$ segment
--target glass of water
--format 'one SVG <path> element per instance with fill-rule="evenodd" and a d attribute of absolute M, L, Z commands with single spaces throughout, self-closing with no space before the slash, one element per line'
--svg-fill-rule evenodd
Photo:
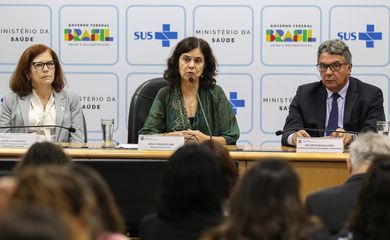
<path fill-rule="evenodd" d="M 105 148 L 112 148 L 115 146 L 113 140 L 114 123 L 114 119 L 112 118 L 108 118 L 110 119 L 101 119 L 101 123 L 103 138 L 103 143 L 102 147 Z"/>

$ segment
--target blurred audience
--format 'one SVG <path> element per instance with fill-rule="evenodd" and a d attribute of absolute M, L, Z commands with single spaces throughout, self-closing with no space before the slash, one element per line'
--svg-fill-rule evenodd
<path fill-rule="evenodd" d="M 12 171 L 8 170 L 0 170 L 0 178 L 3 177 L 12 176 L 13 175 Z"/>
<path fill-rule="evenodd" d="M 43 166 L 31 168 L 27 168 L 17 174 L 17 186 L 12 199 L 11 207 L 19 208 L 33 204 L 39 207 L 49 207 L 58 212 L 66 224 L 72 240 L 95 239 L 97 231 L 100 227 L 99 218 L 97 214 L 97 204 L 90 188 L 85 181 L 76 174 L 72 173 L 69 167 L 63 166 L 56 166 Z"/>
<path fill-rule="evenodd" d="M 147 216 L 141 221 L 141 230 L 140 235 L 142 240 L 180 240 L 191 240 L 199 239 L 201 232 L 219 223 L 222 218 L 222 205 L 226 197 L 227 190 L 221 168 L 213 152 L 201 145 L 197 144 L 190 144 L 182 147 L 175 152 L 169 160 L 161 181 L 160 194 L 160 207 L 158 213 Z"/>
<path fill-rule="evenodd" d="M 28 150 L 17 164 L 14 169 L 15 173 L 17 173 L 21 170 L 27 167 L 33 167 L 45 165 L 65 165 L 71 163 L 71 158 L 67 155 L 66 155 L 61 146 L 45 141 L 47 142 L 37 142 L 30 146 Z"/>
<path fill-rule="evenodd" d="M 71 240 L 65 224 L 60 217 L 57 212 L 45 207 L 27 206 L 27 205 L 21 208 L 15 208 L 9 209 L 6 214 L 0 218 L 0 239 L 5 240 Z"/>
<path fill-rule="evenodd" d="M 225 200 L 223 206 L 223 214 L 224 216 L 228 215 L 228 208 L 230 195 L 231 191 L 237 180 L 239 175 L 238 165 L 231 158 L 229 152 L 225 146 L 214 141 L 205 141 L 200 144 L 212 151 L 214 155 L 217 159 L 217 163 L 220 165 L 222 173 L 224 176 L 225 181 L 224 181 L 226 193 L 225 191 Z"/>
<path fill-rule="evenodd" d="M 248 171 L 234 190 L 232 196 L 230 207 L 230 214 L 222 224 L 212 229 L 205 233 L 202 239 L 207 240 L 228 240 L 249 239 L 288 240 L 327 239 L 327 234 L 321 234 L 321 225 L 318 219 L 308 217 L 302 205 L 299 195 L 300 182 L 297 175 L 290 165 L 285 161 L 273 159 L 267 159 L 259 162 Z"/>
<path fill-rule="evenodd" d="M 11 199 L 16 187 L 16 182 L 12 172 L 10 171 L 9 171 L 4 170 L 0 171 L 0 218 L 9 207 L 9 206 Z"/>
<path fill-rule="evenodd" d="M 309 214 L 311 214 L 319 216 L 325 227 L 331 235 L 336 235 L 345 224 L 352 209 L 356 202 L 360 188 L 367 171 L 376 155 L 381 154 L 390 154 L 390 140 L 387 136 L 376 133 L 368 132 L 359 135 L 355 141 L 354 140 L 350 146 L 350 157 L 347 161 L 347 165 L 350 176 L 344 184 L 316 192 L 309 195 L 306 200 L 306 206 Z"/>
<path fill-rule="evenodd" d="M 389 205 L 390 201 L 390 156 L 386 155 L 378 158 L 374 160 L 372 165 L 368 171 L 367 175 L 363 181 L 357 202 L 357 204 L 353 210 L 346 229 L 342 230 L 337 239 L 342 240 L 379 240 L 390 239 L 390 232 L 389 228 L 390 222 L 390 209 Z"/>
<path fill-rule="evenodd" d="M 238 166 L 231 158 L 229 152 L 225 146 L 217 142 L 208 140 L 201 143 L 201 145 L 207 148 L 212 151 L 218 162 L 220 166 L 225 179 L 226 194 L 226 198 L 229 198 L 230 194 L 230 192 L 232 189 L 237 180 L 239 175 Z"/>
<path fill-rule="evenodd" d="M 125 231 L 125 223 L 116 203 L 113 195 L 109 187 L 105 181 L 98 172 L 91 168 L 87 166 L 78 164 L 73 164 L 71 168 L 73 172 L 83 178 L 84 178 L 92 192 L 99 208 L 98 214 L 100 218 L 101 226 L 98 232 L 97 240 L 113 240 L 126 239 L 127 237 L 123 234 Z"/>
<path fill-rule="evenodd" d="M 14 173 L 17 175 L 23 170 L 30 167 L 34 167 L 48 165 L 63 165 L 72 163 L 70 157 L 65 154 L 61 147 L 53 143 L 49 142 L 37 142 L 30 146 L 26 153 L 22 156 L 21 160 L 14 166 L 13 172 L 4 170 L 0 172 L 0 215 L 8 208 L 9 202 L 11 197 L 15 190 L 16 184 L 16 178 L 14 177 Z"/>

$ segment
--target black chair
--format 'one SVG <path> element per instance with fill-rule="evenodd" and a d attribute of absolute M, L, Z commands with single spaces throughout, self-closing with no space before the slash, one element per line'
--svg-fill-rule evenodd
<path fill-rule="evenodd" d="M 146 81 L 139 86 L 136 90 L 132 98 L 129 111 L 128 122 L 128 143 L 138 143 L 138 131 L 142 128 L 147 117 L 151 106 L 158 91 L 163 87 L 169 85 L 169 82 L 162 78 L 155 78 Z"/>
<path fill-rule="evenodd" d="M 82 113 L 83 123 L 84 137 L 84 143 L 87 143 L 88 142 L 87 131 L 87 126 L 85 117 L 83 111 Z"/>

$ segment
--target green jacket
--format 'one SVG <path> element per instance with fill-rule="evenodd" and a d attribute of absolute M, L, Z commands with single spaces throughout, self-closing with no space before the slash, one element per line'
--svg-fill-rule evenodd
<path fill-rule="evenodd" d="M 199 104 L 192 125 L 189 122 L 184 105 L 180 87 L 171 84 L 159 90 L 158 94 L 155 98 L 147 118 L 139 134 L 154 134 L 192 129 L 193 130 L 198 130 L 207 135 L 209 135 L 206 124 L 203 117 Z M 198 92 L 213 136 L 223 136 L 228 144 L 235 144 L 240 134 L 236 118 L 232 110 L 232 108 L 224 92 L 220 86 L 216 85 L 208 89 L 199 89 Z"/>

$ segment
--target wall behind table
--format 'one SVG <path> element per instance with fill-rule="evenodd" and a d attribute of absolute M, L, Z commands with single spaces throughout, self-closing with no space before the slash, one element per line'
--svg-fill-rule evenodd
<path fill-rule="evenodd" d="M 165 68 L 165 62 L 175 44 L 182 38 L 193 35 L 204 38 L 211 44 L 219 62 L 219 73 L 217 80 L 234 106 L 241 130 L 240 144 L 256 145 L 279 144 L 280 138 L 273 133 L 282 127 L 297 86 L 301 84 L 320 80 L 319 75 L 315 68 L 317 48 L 322 41 L 335 38 L 346 40 L 353 54 L 353 76 L 380 87 L 384 91 L 386 117 L 389 111 L 389 30 L 390 9 L 388 1 L 319 1 L 271 1 L 229 0 L 223 1 L 181 0 L 161 2 L 148 0 L 138 1 L 65 1 L 53 0 L 39 1 L 3 0 L 0 4 L 0 99 L 9 92 L 9 78 L 23 50 L 31 44 L 42 43 L 49 45 L 58 53 L 67 76 L 69 89 L 79 94 L 87 121 L 89 141 L 101 141 L 101 132 L 99 122 L 100 118 L 115 117 L 115 139 L 120 142 L 127 142 L 127 118 L 131 97 L 137 86 L 148 79 L 161 76 Z"/>

